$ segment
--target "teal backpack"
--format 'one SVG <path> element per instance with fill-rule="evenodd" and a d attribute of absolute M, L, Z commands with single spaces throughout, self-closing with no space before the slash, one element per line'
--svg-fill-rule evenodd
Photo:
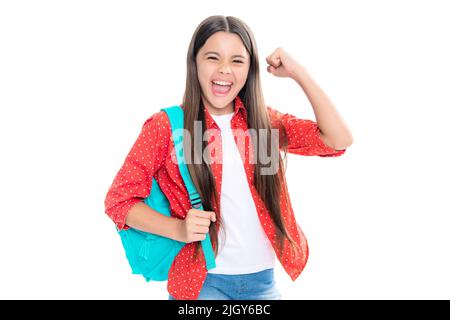
<path fill-rule="evenodd" d="M 139 274 L 143 275 L 147 282 L 152 280 L 157 281 L 164 281 L 168 279 L 168 273 L 175 258 L 186 243 L 174 240 L 169 238 L 131 228 L 118 231 L 129 263 L 133 274 Z M 185 160 L 183 149 L 183 134 L 177 134 L 183 132 L 184 124 L 184 114 L 183 110 L 179 105 L 160 109 L 166 112 L 170 122 L 178 166 L 186 188 L 189 194 L 190 202 L 193 208 L 204 211 L 200 197 L 191 179 Z M 161 190 L 154 176 L 151 183 L 151 192 L 144 202 L 158 212 L 170 217 L 170 208 L 168 200 Z M 209 235 L 207 232 L 205 240 L 201 241 L 202 248 L 205 258 L 207 270 L 215 268 L 215 258 Z"/>

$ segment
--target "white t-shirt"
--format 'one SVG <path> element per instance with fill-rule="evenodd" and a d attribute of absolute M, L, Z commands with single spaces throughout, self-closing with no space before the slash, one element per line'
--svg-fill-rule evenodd
<path fill-rule="evenodd" d="M 231 274 L 244 274 L 258 272 L 275 266 L 276 254 L 260 223 L 254 201 L 248 184 L 242 159 L 232 133 L 231 124 L 233 113 L 222 115 L 211 115 L 220 129 L 222 140 L 222 176 L 221 197 L 220 202 L 222 223 L 219 234 L 219 251 L 216 260 L 216 268 L 209 270 L 208 273 Z M 222 234 L 225 230 L 226 235 Z"/>

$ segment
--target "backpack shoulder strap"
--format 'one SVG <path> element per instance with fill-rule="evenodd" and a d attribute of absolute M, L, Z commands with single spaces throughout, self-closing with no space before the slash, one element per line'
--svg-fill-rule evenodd
<path fill-rule="evenodd" d="M 181 107 L 177 106 L 170 107 L 161 109 L 167 113 L 170 122 L 176 155 L 179 169 L 185 185 L 188 192 L 191 204 L 193 208 L 199 209 L 201 206 L 201 200 L 199 195 L 194 185 L 185 161 L 183 143 L 184 117 L 184 113 Z"/>
<path fill-rule="evenodd" d="M 179 170 L 189 195 L 190 202 L 193 208 L 200 210 L 204 210 L 200 197 L 191 178 L 188 168 L 185 161 L 183 144 L 184 122 L 184 111 L 179 105 L 169 107 L 160 109 L 166 112 L 170 123 L 176 156 Z M 214 253 L 210 239 L 209 234 L 206 234 L 206 239 L 202 241 L 202 245 L 205 257 L 207 270 L 209 270 L 216 267 Z"/>

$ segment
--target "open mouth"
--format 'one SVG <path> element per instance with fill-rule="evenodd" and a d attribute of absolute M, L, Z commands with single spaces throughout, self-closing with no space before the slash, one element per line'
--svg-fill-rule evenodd
<path fill-rule="evenodd" d="M 220 81 L 212 81 L 212 93 L 216 96 L 222 97 L 228 95 L 228 94 L 231 90 L 231 88 L 233 85 L 234 84 L 230 82 Z"/>

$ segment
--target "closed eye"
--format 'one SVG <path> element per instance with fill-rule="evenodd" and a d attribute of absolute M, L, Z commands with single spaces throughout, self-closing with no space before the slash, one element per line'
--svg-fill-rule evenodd
<path fill-rule="evenodd" d="M 243 63 L 245 62 L 239 60 L 235 60 L 232 62 Z M 217 58 L 215 57 L 209 57 L 206 59 L 212 59 L 217 60 Z"/>

